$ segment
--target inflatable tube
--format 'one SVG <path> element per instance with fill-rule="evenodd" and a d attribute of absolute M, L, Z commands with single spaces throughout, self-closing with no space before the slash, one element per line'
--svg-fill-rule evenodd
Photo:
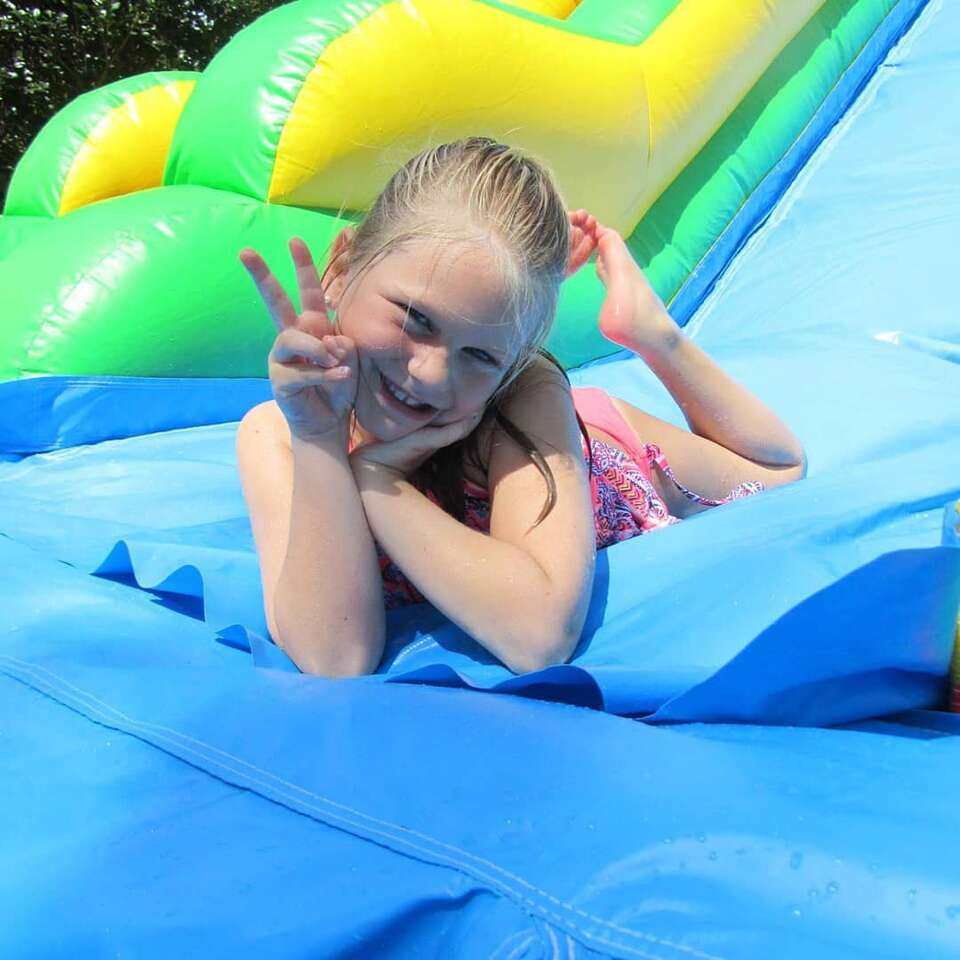
<path fill-rule="evenodd" d="M 404 156 L 404 135 L 390 145 L 385 131 L 364 131 L 362 118 L 342 111 L 358 97 L 376 97 L 378 115 L 397 125 L 417 101 L 416 78 L 387 83 L 388 57 L 371 76 L 363 67 L 384 31 L 409 31 L 408 44 L 452 42 L 466 23 L 488 24 L 478 35 L 474 60 L 439 51 L 418 61 L 422 83 L 454 67 L 442 57 L 455 57 L 461 82 L 431 104 L 454 124 L 466 121 L 494 92 L 475 77 L 486 70 L 477 53 L 495 44 L 516 62 L 502 75 L 526 78 L 502 101 L 518 114 L 517 137 L 549 137 L 540 146 L 548 164 L 569 172 L 568 195 L 574 206 L 599 202 L 598 188 L 619 205 L 613 221 L 629 222 L 655 192 L 656 168 L 666 178 L 726 112 L 734 111 L 636 228 L 629 243 L 661 295 L 669 300 L 784 151 L 883 17 L 891 0 L 829 0 L 775 58 L 770 48 L 786 30 L 784 15 L 743 4 L 725 18 L 723 30 L 709 28 L 713 6 L 696 2 L 625 5 L 609 0 L 584 1 L 563 20 L 491 2 L 407 5 L 370 3 L 341 8 L 328 0 L 303 0 L 268 14 L 233 39 L 203 74 L 176 127 L 163 189 L 213 187 L 185 221 L 163 217 L 161 203 L 132 193 L 117 212 L 85 217 L 81 228 L 58 230 L 59 263 L 50 264 L 46 247 L 8 217 L 0 222 L 0 282 L 14 298 L 0 328 L 0 377 L 99 374 L 138 376 L 258 376 L 270 328 L 242 270 L 229 267 L 232 250 L 265 243 L 282 273 L 287 267 L 283 245 L 294 221 L 320 257 L 340 222 L 329 215 L 267 201 L 262 211 L 228 221 L 221 215 L 230 193 L 263 198 L 288 175 L 306 177 L 289 197 L 347 207 L 349 197 L 302 197 L 298 191 L 323 188 L 333 158 L 357 153 L 358 186 L 384 178 Z M 550 349 L 569 367 L 613 351 L 594 326 L 603 290 L 591 271 L 583 271 L 564 286 Z M 576 52 L 578 72 L 565 74 L 570 84 L 583 74 L 579 57 L 601 57 L 608 106 L 595 115 L 582 87 L 567 104 L 548 111 L 535 92 Z M 25 209 L 23 184 L 37 181 L 39 146 L 24 159 L 11 209 Z M 724 71 L 734 58 L 738 78 L 763 74 L 739 107 Z M 180 340 L 193 317 L 223 316 L 203 334 Z M 686 42 L 677 21 L 699 39 L 683 58 L 669 53 Z M 216 225 L 207 245 L 189 224 L 206 218 Z M 143 349 L 146 343 L 183 344 L 180 362 L 170 349 Z M 66 120 L 58 120 L 43 137 L 48 144 Z M 127 322 L 133 302 L 141 322 L 136 328 Z M 422 131 L 434 123 L 419 117 L 412 126 Z M 183 200 L 170 196 L 170 209 L 183 210 Z M 169 127 L 169 110 L 154 125 Z M 627 171 L 619 180 L 609 162 Z M 644 94 L 633 103 L 631 88 Z"/>
<path fill-rule="evenodd" d="M 5 216 L 62 216 L 82 206 L 104 199 L 160 185 L 174 129 L 199 77 L 199 73 L 176 71 L 148 73 L 126 78 L 79 97 L 53 117 L 39 133 L 13 172 L 4 208 Z"/>
<path fill-rule="evenodd" d="M 192 185 L 142 191 L 83 207 L 57 223 L 58 257 L 53 263 L 49 255 L 49 230 L 28 236 L 0 265 L 0 272 L 18 277 L 7 298 L 8 318 L 32 318 L 32 324 L 0 323 L 0 356 L 17 357 L 16 374 L 21 377 L 68 369 L 72 375 L 97 375 L 108 369 L 130 377 L 210 377 L 228 370 L 244 376 L 263 376 L 275 331 L 253 304 L 255 292 L 243 276 L 236 254 L 238 236 L 265 252 L 286 283 L 294 284 L 286 242 L 291 235 L 301 235 L 319 252 L 326 248 L 342 222 L 291 206 L 265 204 L 237 194 Z M 61 278 L 57 298 L 49 297 L 50 277 Z"/>
<path fill-rule="evenodd" d="M 639 45 L 597 40 L 574 32 L 574 21 L 544 23 L 503 6 L 465 0 L 418 0 L 414 3 L 367 2 L 361 19 L 352 4 L 302 2 L 275 10 L 236 37 L 211 64 L 176 133 L 166 182 L 207 184 L 262 199 L 336 211 L 366 209 L 393 170 L 425 145 L 479 131 L 505 138 L 547 160 L 570 201 L 629 234 L 654 198 L 716 129 L 777 54 L 819 7 L 822 0 L 771 3 L 749 0 L 724 8 L 702 0 L 685 0 Z"/>

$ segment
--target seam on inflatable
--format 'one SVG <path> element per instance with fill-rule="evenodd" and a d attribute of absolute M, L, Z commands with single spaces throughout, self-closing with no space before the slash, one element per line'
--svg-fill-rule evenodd
<path fill-rule="evenodd" d="M 503 960 L 517 960 L 537 939 L 535 934 L 529 934 L 526 939 L 522 940 L 518 945 L 515 945 L 508 955 Z"/>
<path fill-rule="evenodd" d="M 536 938 L 536 934 L 533 928 L 526 928 L 510 934 L 487 960 L 515 960 L 518 950 L 524 949 Z M 509 955 L 503 952 L 510 949 Z"/>
<path fill-rule="evenodd" d="M 416 641 L 402 648 L 402 649 L 391 663 L 394 667 L 405 660 L 408 660 L 412 655 L 421 651 L 431 646 L 437 646 L 436 640 L 431 637 L 427 637 Z"/>
<path fill-rule="evenodd" d="M 574 921 L 526 895 L 518 888 L 525 888 L 550 903 L 603 928 L 701 960 L 727 960 L 722 957 L 664 939 L 649 933 L 624 927 L 587 912 L 555 896 L 492 862 L 423 833 L 372 816 L 299 786 L 226 751 L 162 725 L 136 720 L 45 667 L 5 654 L 0 654 L 0 668 L 11 677 L 63 704 L 104 724 L 137 737 L 152 745 L 169 744 L 168 752 L 213 776 L 219 776 L 206 765 L 222 768 L 237 779 L 263 788 L 265 792 L 254 790 L 266 799 L 314 812 L 315 818 L 334 827 L 339 820 L 346 832 L 366 831 L 372 840 L 398 852 L 395 847 L 407 847 L 427 861 L 459 869 L 499 891 L 507 898 L 517 900 L 583 938 L 616 948 L 646 960 L 667 960 L 637 947 L 609 939 L 578 927 Z M 200 760 L 191 762 L 180 753 L 191 754 Z M 418 844 L 409 837 L 414 837 L 436 848 Z M 230 759 L 239 767 L 218 759 L 215 755 Z M 298 793 L 321 803 L 296 797 Z M 354 823 L 337 809 L 353 816 Z M 248 773 L 238 768 L 247 768 L 255 773 Z"/>
<path fill-rule="evenodd" d="M 546 932 L 550 948 L 550 956 L 551 960 L 561 960 L 559 950 L 559 941 L 555 932 L 552 927 L 547 927 Z"/>
<path fill-rule="evenodd" d="M 665 960 L 665 958 L 641 950 L 576 928 L 569 919 L 553 912 L 503 883 L 484 876 L 480 870 L 469 867 L 465 860 L 474 860 L 509 878 L 539 894 L 548 900 L 602 926 L 612 928 L 631 936 L 646 940 L 707 960 L 724 960 L 717 956 L 700 952 L 693 948 L 659 939 L 652 935 L 622 927 L 578 909 L 491 862 L 422 833 L 370 816 L 343 804 L 338 803 L 281 778 L 225 751 L 169 728 L 143 721 L 133 720 L 120 711 L 47 669 L 3 654 L 0 658 L 0 664 L 4 659 L 22 667 L 28 674 L 32 671 L 46 673 L 64 686 L 74 689 L 80 695 L 72 698 L 82 703 L 85 698 L 88 702 L 80 712 L 101 715 L 101 722 L 105 725 L 125 731 L 152 745 L 157 745 L 144 734 L 137 734 L 134 729 L 138 727 L 152 731 L 152 736 L 161 743 L 166 740 L 175 745 L 167 751 L 181 759 L 185 759 L 175 752 L 176 748 L 188 754 L 193 754 L 210 764 L 223 767 L 235 777 L 263 787 L 270 792 L 261 795 L 282 805 L 285 798 L 294 805 L 293 809 L 302 808 L 316 811 L 321 822 L 339 819 L 348 820 L 307 801 L 288 795 L 284 797 L 284 790 L 272 785 L 271 780 L 329 805 L 342 808 L 360 819 L 410 834 L 454 852 L 445 858 L 443 854 L 428 850 L 401 836 L 394 836 L 373 826 L 364 827 L 372 834 L 379 835 L 399 845 L 409 846 L 429 862 L 436 863 L 448 859 L 453 862 L 444 864 L 461 870 L 497 888 L 509 898 L 519 900 L 538 912 L 546 915 L 564 927 L 572 927 L 583 936 L 628 952 L 647 960 Z M 264 780 L 242 772 L 186 744 L 176 744 L 176 738 L 191 742 L 236 761 L 242 765 L 263 774 L 270 779 Z M 44 678 L 34 678 L 35 688 L 67 706 L 71 695 L 61 688 L 61 697 L 43 688 Z M 185 761 L 212 775 L 218 776 L 206 766 Z M 8 674 L 14 678 L 33 686 L 16 673 L 8 670 Z M 56 683 L 46 680 L 46 687 L 57 690 Z M 391 844 L 384 842 L 389 849 L 395 849 Z M 457 853 L 463 857 L 462 862 L 456 858 Z M 277 800 L 270 793 L 275 794 L 282 799 Z M 174 735 L 165 737 L 165 732 Z"/>

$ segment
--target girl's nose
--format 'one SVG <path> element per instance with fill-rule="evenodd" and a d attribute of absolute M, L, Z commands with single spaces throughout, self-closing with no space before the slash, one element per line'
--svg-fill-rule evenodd
<path fill-rule="evenodd" d="M 448 405 L 451 397 L 450 364 L 448 352 L 445 346 L 438 344 L 417 344 L 408 362 L 408 371 L 415 384 L 418 399 L 441 408 Z"/>

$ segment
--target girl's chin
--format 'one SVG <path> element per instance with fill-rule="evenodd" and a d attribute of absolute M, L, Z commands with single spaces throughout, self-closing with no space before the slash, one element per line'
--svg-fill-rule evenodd
<path fill-rule="evenodd" d="M 375 403 L 369 405 L 358 403 L 355 409 L 355 414 L 357 423 L 363 432 L 365 442 L 386 442 L 397 440 L 414 432 L 426 424 L 419 422 L 412 422 L 402 417 L 395 417 L 383 410 Z"/>

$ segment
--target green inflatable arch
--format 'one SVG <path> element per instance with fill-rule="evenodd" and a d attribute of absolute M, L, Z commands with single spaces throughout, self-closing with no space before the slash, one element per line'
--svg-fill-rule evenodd
<path fill-rule="evenodd" d="M 50 121 L 17 167 L 0 224 L 0 283 L 6 306 L 0 322 L 0 380 L 42 375 L 102 375 L 152 377 L 262 377 L 274 331 L 236 257 L 245 245 L 260 249 L 290 288 L 293 280 L 285 245 L 292 235 L 304 236 L 319 260 L 340 228 L 354 217 L 270 200 L 268 188 L 279 139 L 308 76 L 341 39 L 372 30 L 385 1 L 301 0 L 270 12 L 235 37 L 202 74 L 150 74 L 113 84 L 78 99 Z M 741 206 L 783 156 L 893 5 L 895 0 L 827 0 L 782 47 L 650 207 L 628 239 L 657 291 L 668 303 L 682 289 Z M 678 12 L 679 0 L 582 0 L 563 22 L 490 0 L 482 5 L 570 37 L 621 47 L 643 45 Z M 568 368 L 615 351 L 594 328 L 603 289 L 586 269 L 565 285 L 550 347 Z M 141 124 L 136 142 L 144 144 L 139 184 L 104 174 L 131 136 L 124 109 Z M 156 119 L 130 107 L 139 96 L 161 104 Z M 584 151 L 581 175 L 587 183 L 597 158 Z M 575 186 L 566 190 L 571 207 L 582 205 Z"/>

